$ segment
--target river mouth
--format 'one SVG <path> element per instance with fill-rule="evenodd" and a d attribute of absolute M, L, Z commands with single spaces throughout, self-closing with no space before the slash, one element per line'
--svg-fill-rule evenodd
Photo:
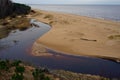
<path fill-rule="evenodd" d="M 33 44 L 36 40 L 37 39 L 42 36 L 51 29 L 49 25 L 39 22 L 35 21 L 35 23 L 37 27 L 34 26 L 29 28 L 29 29 L 23 31 L 17 30 L 19 29 L 11 31 L 7 36 L 1 39 L 0 40 L 0 58 L 2 59 L 6 59 L 15 60 L 15 59 L 24 61 L 25 62 L 32 64 L 36 66 L 40 66 L 45 67 L 52 69 L 60 69 L 67 70 L 80 73 L 91 74 L 99 75 L 112 78 L 120 78 L 120 64 L 118 64 L 114 62 L 98 58 L 85 57 L 81 56 L 76 56 L 64 55 L 48 49 L 48 52 L 53 55 L 49 56 L 34 56 L 29 53 L 31 53 L 31 49 Z"/>

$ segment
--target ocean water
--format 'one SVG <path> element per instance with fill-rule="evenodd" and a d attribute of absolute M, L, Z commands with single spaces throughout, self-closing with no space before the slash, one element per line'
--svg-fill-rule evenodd
<path fill-rule="evenodd" d="M 120 21 L 120 5 L 29 5 L 33 8 L 44 10 L 51 11 L 59 12 L 63 12 L 73 14 L 85 16 L 96 18 L 100 18 L 109 20 Z"/>

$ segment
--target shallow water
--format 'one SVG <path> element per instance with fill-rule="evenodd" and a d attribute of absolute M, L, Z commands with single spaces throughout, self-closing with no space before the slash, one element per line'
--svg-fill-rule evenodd
<path fill-rule="evenodd" d="M 110 61 L 102 59 L 96 58 L 86 57 L 80 56 L 78 57 L 74 56 L 66 55 L 59 53 L 53 51 L 48 49 L 48 52 L 51 52 L 49 53 L 54 55 L 48 56 L 43 56 L 37 57 L 30 54 L 31 52 L 31 48 L 35 40 L 37 39 L 44 34 L 50 30 L 50 26 L 46 24 L 39 22 L 36 23 L 41 26 L 39 27 L 32 27 L 24 31 L 15 30 L 10 33 L 9 34 L 7 37 L 0 39 L 0 58 L 3 59 L 9 59 L 11 60 L 18 59 L 28 63 L 32 64 L 36 66 L 40 66 L 45 67 L 52 69 L 60 69 L 69 70 L 74 72 L 90 74 L 95 74 L 113 78 L 114 77 L 120 78 L 120 64 Z"/>

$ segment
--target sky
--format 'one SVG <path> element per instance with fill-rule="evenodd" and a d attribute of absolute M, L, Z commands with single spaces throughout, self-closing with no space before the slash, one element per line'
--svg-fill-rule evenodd
<path fill-rule="evenodd" d="M 30 4 L 119 4 L 120 6 L 120 0 L 12 0 L 12 1 L 21 3 Z"/>

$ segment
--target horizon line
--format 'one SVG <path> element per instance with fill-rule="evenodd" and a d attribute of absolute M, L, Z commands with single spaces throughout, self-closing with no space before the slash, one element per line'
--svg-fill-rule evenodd
<path fill-rule="evenodd" d="M 120 5 L 120 4 L 32 4 L 28 3 L 26 4 L 33 5 Z"/>

